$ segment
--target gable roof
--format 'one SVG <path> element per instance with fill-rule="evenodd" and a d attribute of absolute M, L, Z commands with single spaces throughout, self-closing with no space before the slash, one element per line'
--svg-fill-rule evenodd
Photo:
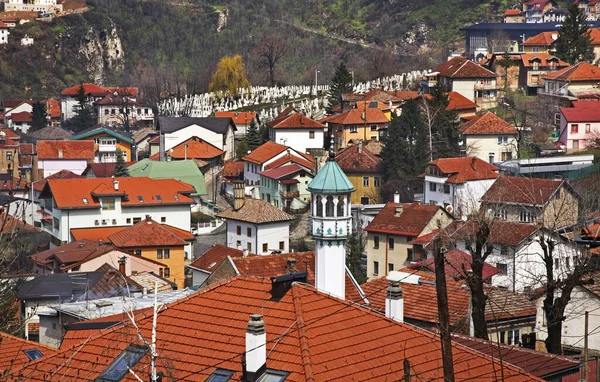
<path fill-rule="evenodd" d="M 522 11 L 518 9 L 509 9 L 504 12 L 504 16 L 517 16 L 522 14 Z"/>
<path fill-rule="evenodd" d="M 194 193 L 194 189 L 191 185 L 172 179 L 153 179 L 146 177 L 126 177 L 124 178 L 86 178 L 64 179 L 50 179 L 42 192 L 51 192 L 58 209 L 68 209 L 101 208 L 98 195 L 115 195 L 122 196 L 121 202 L 124 207 L 131 206 L 143 206 L 185 204 L 183 205 L 195 204 L 194 200 L 187 195 Z M 119 181 L 119 191 L 114 190 L 113 181 Z M 87 198 L 87 204 L 82 200 Z"/>
<path fill-rule="evenodd" d="M 69 231 L 75 240 L 88 240 L 93 242 L 97 242 L 101 241 L 105 244 L 110 244 L 109 235 L 123 230 L 129 226 L 100 226 L 102 227 L 80 228 L 73 228 Z"/>
<path fill-rule="evenodd" d="M 509 123 L 491 112 L 486 112 L 486 113 L 463 124 L 459 129 L 462 134 L 473 135 L 491 135 L 502 134 L 517 135 L 517 130 Z"/>
<path fill-rule="evenodd" d="M 567 67 L 570 65 L 556 57 L 549 54 L 549 53 L 538 52 L 536 53 L 523 53 L 520 55 L 521 61 L 524 67 L 532 67 L 535 60 L 539 61 L 541 67 L 549 67 L 552 61 L 556 63 L 556 68 L 562 68 Z"/>
<path fill-rule="evenodd" d="M 53 140 L 38 140 L 37 145 L 38 159 L 43 160 L 64 160 L 81 159 L 92 160 L 94 157 L 94 140 L 65 141 Z"/>
<path fill-rule="evenodd" d="M 285 212 L 263 200 L 251 199 L 246 198 L 242 207 L 237 211 L 230 207 L 216 215 L 217 217 L 227 219 L 242 221 L 258 224 L 266 224 L 270 223 L 291 221 L 295 219 L 294 216 Z"/>
<path fill-rule="evenodd" d="M 114 246 L 106 244 L 102 244 L 98 241 L 84 240 L 79 240 L 40 252 L 30 256 L 31 261 L 43 267 L 52 268 L 54 260 L 58 261 L 62 270 L 68 269 L 71 265 L 88 261 L 113 251 L 119 251 Z"/>
<path fill-rule="evenodd" d="M 273 129 L 325 129 L 325 126 L 320 123 L 309 118 L 299 113 L 294 113 L 280 119 L 276 119 L 266 124 Z"/>
<path fill-rule="evenodd" d="M 284 177 L 288 176 L 293 175 L 298 172 L 303 170 L 303 168 L 296 164 L 288 165 L 268 170 L 262 171 L 257 174 L 267 177 L 271 179 L 278 180 Z"/>
<path fill-rule="evenodd" d="M 157 317 L 157 338 L 166 339 L 157 342 L 159 356 L 156 368 L 174 380 L 190 379 L 205 380 L 218 368 L 234 371 L 233 380 L 242 380 L 242 356 L 245 351 L 245 341 L 249 315 L 258 312 L 263 314 L 265 325 L 267 346 L 272 349 L 267 358 L 267 368 L 289 372 L 289 381 L 312 380 L 398 380 L 403 378 L 403 363 L 397 359 L 410 358 L 411 372 L 426 380 L 442 380 L 440 341 L 437 335 L 386 318 L 376 313 L 320 292 L 309 286 L 294 283 L 284 297 L 277 301 L 270 300 L 271 280 L 238 276 L 168 305 Z M 129 321 L 109 329 L 104 330 L 75 349 L 67 349 L 19 370 L 15 376 L 26 375 L 29 380 L 46 380 L 50 375 L 53 380 L 75 380 L 84 374 L 88 380 L 95 380 L 128 345 L 139 343 L 138 335 Z M 454 370 L 457 380 L 492 380 L 497 373 L 497 367 L 489 357 L 462 346 L 453 345 Z M 504 381 L 542 381 L 509 364 L 503 366 Z M 149 339 L 153 318 L 146 317 L 136 320 L 142 337 Z M 132 370 L 138 375 L 142 375 L 148 370 L 149 358 L 147 354 Z M 54 373 L 61 364 L 60 373 Z"/>
<path fill-rule="evenodd" d="M 114 171 L 116 167 L 116 162 L 104 162 L 102 163 L 88 163 L 86 169 L 82 172 L 81 176 L 85 177 L 92 172 L 94 176 L 98 178 L 105 177 L 111 177 L 114 175 Z M 135 163 L 135 161 L 130 161 L 125 163 L 125 167 L 129 167 Z"/>
<path fill-rule="evenodd" d="M 132 138 L 124 135 L 120 132 L 104 127 L 97 127 L 99 128 L 94 128 L 86 130 L 70 137 L 69 136 L 69 140 L 84 140 L 91 137 L 98 135 L 108 135 L 133 145 L 134 142 Z"/>
<path fill-rule="evenodd" d="M 534 224 L 527 224 L 494 219 L 489 226 L 490 232 L 487 241 L 489 243 L 511 246 L 517 246 L 538 231 L 538 226 Z M 448 236 L 457 240 L 472 240 L 479 227 L 477 221 L 469 220 L 466 222 L 454 222 L 445 229 Z"/>
<path fill-rule="evenodd" d="M 381 171 L 382 159 L 372 153 L 361 143 L 357 145 L 351 145 L 336 155 L 336 161 L 342 170 L 346 173 L 378 173 Z M 360 152 L 359 149 L 359 145 L 361 145 Z"/>
<path fill-rule="evenodd" d="M 76 96 L 79 91 L 81 86 L 83 86 L 85 94 L 87 95 L 100 96 L 104 96 L 108 91 L 108 89 L 91 83 L 85 83 L 66 88 L 61 92 L 61 95 L 66 96 Z"/>
<path fill-rule="evenodd" d="M 172 133 L 179 130 L 193 125 L 197 125 L 218 134 L 226 134 L 230 126 L 231 126 L 235 132 L 237 129 L 231 119 L 223 118 L 204 118 L 182 117 L 158 117 L 158 125 L 161 133 Z"/>
<path fill-rule="evenodd" d="M 44 345 L 37 342 L 29 341 L 6 333 L 0 332 L 0 375 L 13 373 L 18 370 L 31 361 L 25 352 L 29 350 L 36 350 L 40 352 L 43 357 L 54 355 L 58 350 Z"/>
<path fill-rule="evenodd" d="M 555 193 L 563 184 L 568 184 L 563 180 L 547 179 L 523 177 L 503 176 L 498 178 L 482 197 L 482 201 L 493 203 L 504 203 L 543 206 L 549 202 L 551 198 Z"/>
<path fill-rule="evenodd" d="M 48 176 L 33 183 L 33 186 L 34 190 L 41 192 L 49 179 L 64 179 L 79 178 L 83 176 L 79 175 L 78 175 L 69 170 L 61 170 L 58 172 Z"/>
<path fill-rule="evenodd" d="M 236 125 L 248 125 L 256 118 L 257 114 L 256 112 L 241 112 L 233 111 L 229 112 L 225 111 L 215 112 L 215 118 L 231 118 Z"/>
<path fill-rule="evenodd" d="M 449 101 L 449 103 L 445 110 L 458 110 L 456 111 L 465 110 L 477 109 L 477 104 L 467 98 L 461 94 L 455 91 L 451 91 L 447 93 Z"/>
<path fill-rule="evenodd" d="M 476 157 L 458 157 L 456 158 L 441 158 L 430 162 L 429 166 L 435 166 L 444 174 L 448 176 L 447 183 L 454 183 L 461 184 L 470 181 L 493 179 L 498 178 L 498 168 Z"/>
<path fill-rule="evenodd" d="M 267 141 L 262 145 L 258 147 L 243 157 L 242 156 L 242 161 L 247 161 L 252 163 L 261 165 L 276 156 L 280 154 L 289 149 L 288 147 L 277 143 L 272 141 Z"/>
<path fill-rule="evenodd" d="M 147 158 L 130 165 L 128 169 L 130 177 L 147 177 L 154 180 L 166 180 L 171 179 L 179 181 L 183 184 L 191 185 L 194 190 L 193 195 L 207 195 L 205 178 L 194 160 L 158 161 L 154 161 Z"/>
<path fill-rule="evenodd" d="M 314 161 L 311 157 L 306 155 L 300 156 L 295 155 L 290 152 L 289 154 L 286 154 L 277 159 L 276 159 L 264 166 L 265 170 L 277 168 L 283 165 L 292 164 L 296 164 L 301 166 L 311 171 L 315 170 L 315 165 Z M 310 160 L 306 158 L 310 158 Z"/>
<path fill-rule="evenodd" d="M 452 249 L 444 254 L 444 260 L 446 276 L 457 279 L 467 277 L 466 272 L 470 272 L 471 268 L 472 259 L 471 255 L 458 249 Z M 409 265 L 408 268 L 412 269 L 423 270 L 431 272 L 435 272 L 434 258 L 432 257 L 425 260 Z M 500 272 L 499 269 L 487 263 L 484 263 L 483 270 L 483 279 L 489 279 Z"/>
<path fill-rule="evenodd" d="M 189 266 L 198 269 L 208 272 L 213 272 L 217 267 L 220 263 L 228 257 L 240 257 L 243 255 L 243 251 L 238 249 L 228 247 L 220 244 L 216 244 L 212 247 L 202 255 L 193 261 Z"/>
<path fill-rule="evenodd" d="M 544 76 L 543 79 L 552 80 L 557 80 L 570 82 L 587 81 L 600 81 L 600 68 L 586 62 L 582 62 L 575 65 L 570 66 L 555 72 L 550 73 Z"/>
<path fill-rule="evenodd" d="M 232 178 L 240 178 L 241 176 L 244 172 L 244 162 L 240 161 L 225 161 L 223 169 L 223 173 L 222 175 L 223 177 Z"/>
<path fill-rule="evenodd" d="M 224 152 L 220 149 L 200 138 L 194 136 L 168 150 L 168 155 L 176 159 L 202 159 L 209 160 L 221 156 Z"/>
<path fill-rule="evenodd" d="M 25 112 L 13 113 L 6 117 L 16 123 L 30 123 L 32 120 L 32 113 L 24 111 Z"/>
<path fill-rule="evenodd" d="M 439 206 L 429 205 L 425 205 L 414 203 L 401 204 L 388 202 L 369 224 L 365 229 L 366 232 L 385 233 L 409 236 L 418 236 L 439 211 L 445 211 Z M 396 210 L 400 205 L 402 208 L 401 213 Z"/>
<path fill-rule="evenodd" d="M 496 74 L 493 72 L 463 57 L 453 57 L 453 58 L 433 69 L 432 72 L 438 72 L 442 77 L 457 78 L 496 78 Z"/>
<path fill-rule="evenodd" d="M 595 109 L 584 107 L 576 107 L 574 108 L 561 108 L 560 110 L 564 117 L 567 123 L 582 122 L 600 122 L 600 109 Z M 599 108 L 600 107 L 600 103 L 598 103 Z"/>
<path fill-rule="evenodd" d="M 388 119 L 381 109 L 375 108 L 368 108 L 366 109 L 352 109 L 340 114 L 336 114 L 319 121 L 322 122 L 326 122 L 334 124 L 351 125 L 372 124 L 385 124 L 389 122 Z M 365 119 L 362 118 L 364 114 Z"/>
<path fill-rule="evenodd" d="M 539 46 L 548 47 L 553 44 L 557 40 L 553 36 L 558 36 L 558 32 L 543 32 L 529 38 L 522 43 L 523 46 Z"/>
<path fill-rule="evenodd" d="M 111 234 L 108 236 L 110 241 L 116 246 L 120 248 L 158 247 L 165 246 L 184 246 L 188 244 L 186 240 L 193 240 L 194 236 L 188 232 L 186 236 L 182 230 L 175 231 L 168 225 L 158 223 L 148 216 L 145 219 L 133 225 Z"/>

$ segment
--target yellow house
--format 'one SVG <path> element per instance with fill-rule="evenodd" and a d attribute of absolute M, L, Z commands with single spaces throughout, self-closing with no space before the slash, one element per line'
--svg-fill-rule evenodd
<path fill-rule="evenodd" d="M 326 119 L 319 121 L 327 126 L 329 130 L 329 136 L 335 135 L 335 151 L 339 150 L 359 141 L 379 140 L 381 133 L 388 128 L 389 120 L 381 109 L 375 108 L 365 108 L 361 110 L 357 108 L 346 112 L 328 117 Z"/>
<path fill-rule="evenodd" d="M 130 253 L 141 257 L 161 262 L 167 266 L 159 276 L 176 284 L 179 289 L 184 288 L 185 276 L 185 247 L 194 240 L 194 236 L 189 232 L 164 224 L 160 224 L 148 217 L 145 219 L 133 225 L 108 236 L 109 240 L 117 247 Z"/>
<path fill-rule="evenodd" d="M 371 152 L 363 145 L 361 140 L 358 144 L 350 146 L 336 156 L 336 161 L 340 167 L 348 177 L 356 190 L 351 194 L 351 204 L 374 204 L 381 203 L 381 190 L 382 184 L 381 167 L 382 159 Z"/>
<path fill-rule="evenodd" d="M 558 36 L 557 30 L 552 32 L 543 32 L 528 39 L 522 43 L 522 48 L 523 52 L 528 53 L 552 53 L 554 49 L 553 45 Z"/>
<path fill-rule="evenodd" d="M 136 158 L 132 158 L 132 149 L 134 142 L 130 136 L 125 135 L 125 132 L 118 132 L 105 127 L 100 127 L 95 129 L 82 132 L 69 138 L 69 140 L 94 140 L 94 154 L 96 163 L 109 163 L 116 162 L 116 156 L 117 150 L 121 151 L 124 159 L 126 162 L 134 160 Z"/>

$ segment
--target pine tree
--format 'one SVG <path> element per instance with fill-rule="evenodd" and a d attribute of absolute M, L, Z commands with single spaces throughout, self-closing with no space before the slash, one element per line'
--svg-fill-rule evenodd
<path fill-rule="evenodd" d="M 116 177 L 130 177 L 129 172 L 124 159 L 122 151 L 118 148 L 116 151 L 116 164 L 113 175 Z"/>
<path fill-rule="evenodd" d="M 430 93 L 431 98 L 427 100 L 425 107 L 429 107 L 429 114 L 433 116 L 431 129 L 432 139 L 432 159 L 452 157 L 456 157 L 460 155 L 460 148 L 458 143 L 459 139 L 459 119 L 456 110 L 448 110 L 449 99 L 442 86 L 435 86 Z"/>
<path fill-rule="evenodd" d="M 96 125 L 96 117 L 94 109 L 92 105 L 88 101 L 88 100 L 83 83 L 78 90 L 76 97 L 78 103 L 75 107 L 75 116 L 70 119 L 64 123 L 64 127 L 68 128 L 77 132 L 91 128 Z"/>
<path fill-rule="evenodd" d="M 33 104 L 32 109 L 32 121 L 30 131 L 36 131 L 45 128 L 47 125 L 47 114 L 45 105 L 39 101 L 38 101 Z"/>
<path fill-rule="evenodd" d="M 350 93 L 352 90 L 352 76 L 343 62 L 341 62 L 336 68 L 334 75 L 331 80 L 332 83 L 330 88 L 329 107 L 336 106 L 334 105 L 342 104 L 342 95 L 346 93 Z"/>
<path fill-rule="evenodd" d="M 253 150 L 262 145 L 263 141 L 262 137 L 260 133 L 256 119 L 253 119 L 250 124 L 247 130 L 246 138 L 247 142 L 247 150 Z"/>
<path fill-rule="evenodd" d="M 591 44 L 591 39 L 588 32 L 589 26 L 584 11 L 578 8 L 577 4 L 573 3 L 568 9 L 569 12 L 559 31 L 559 37 L 556 42 L 556 56 L 570 64 L 576 64 L 585 61 L 591 62 L 594 58 L 593 48 Z"/>
<path fill-rule="evenodd" d="M 236 149 L 235 147 L 236 155 L 236 159 L 239 160 L 243 157 L 248 153 L 248 144 L 247 137 L 236 144 Z"/>
<path fill-rule="evenodd" d="M 356 280 L 360 284 L 366 282 L 366 274 L 363 264 L 362 256 L 364 252 L 364 245 L 361 239 L 360 233 L 354 232 L 348 239 L 348 253 L 346 259 L 346 264 L 348 268 Z"/>

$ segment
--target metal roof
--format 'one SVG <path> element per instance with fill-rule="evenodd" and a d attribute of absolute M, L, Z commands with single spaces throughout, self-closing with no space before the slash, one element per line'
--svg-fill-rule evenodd
<path fill-rule="evenodd" d="M 355 189 L 353 185 L 334 159 L 329 158 L 325 164 L 310 183 L 307 189 L 311 192 L 327 194 L 334 194 L 349 193 L 355 191 Z"/>
<path fill-rule="evenodd" d="M 148 177 L 152 179 L 175 179 L 193 186 L 197 195 L 207 195 L 206 186 L 204 175 L 198 168 L 197 164 L 192 160 L 155 161 L 148 159 L 143 159 L 127 168 L 131 177 Z"/>

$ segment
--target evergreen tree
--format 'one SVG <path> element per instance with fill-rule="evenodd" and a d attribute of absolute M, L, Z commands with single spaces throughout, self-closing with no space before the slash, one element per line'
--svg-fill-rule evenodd
<path fill-rule="evenodd" d="M 247 154 L 248 150 L 248 142 L 246 138 L 237 143 L 235 150 L 236 152 L 236 159 L 239 160 Z"/>
<path fill-rule="evenodd" d="M 47 125 L 47 114 L 45 105 L 39 101 L 38 101 L 33 104 L 32 109 L 32 121 L 30 131 L 36 131 L 46 127 Z"/>
<path fill-rule="evenodd" d="M 348 268 L 356 280 L 360 284 L 366 282 L 366 275 L 365 268 L 363 264 L 362 256 L 365 248 L 362 239 L 361 234 L 355 231 L 348 239 L 348 252 L 346 258 L 346 264 Z"/>
<path fill-rule="evenodd" d="M 498 65 L 504 69 L 504 73 L 503 77 L 504 83 L 503 89 L 505 94 L 506 94 L 508 87 L 508 72 L 509 68 L 515 65 L 514 61 L 512 60 L 508 51 L 507 49 L 500 60 L 498 60 Z"/>
<path fill-rule="evenodd" d="M 78 103 L 75 107 L 75 111 L 76 115 L 65 122 L 63 126 L 76 132 L 88 129 L 94 127 L 96 124 L 96 115 L 93 106 L 88 102 L 88 98 L 85 92 L 85 89 L 83 83 L 78 90 L 76 97 Z"/>
<path fill-rule="evenodd" d="M 591 39 L 588 32 L 589 26 L 584 11 L 578 8 L 577 4 L 573 2 L 568 9 L 568 14 L 563 22 L 559 31 L 559 37 L 556 42 L 556 56 L 570 64 L 574 64 L 585 61 L 591 62 L 594 58 L 593 48 L 591 44 Z"/>
<path fill-rule="evenodd" d="M 260 133 L 256 119 L 253 119 L 250 124 L 247 130 L 246 138 L 247 142 L 247 150 L 253 150 L 262 145 L 263 141 L 262 137 Z"/>
<path fill-rule="evenodd" d="M 432 158 L 435 159 L 439 158 L 456 157 L 460 155 L 459 138 L 459 126 L 460 122 L 456 111 L 447 109 L 449 103 L 449 99 L 442 86 L 435 86 L 430 93 L 431 98 L 425 101 L 426 112 L 430 116 L 428 119 L 431 126 Z"/>
<path fill-rule="evenodd" d="M 124 159 L 122 151 L 118 148 L 116 151 L 116 164 L 113 175 L 116 177 L 130 177 L 129 172 Z"/>
<path fill-rule="evenodd" d="M 343 94 L 352 92 L 352 76 L 343 62 L 341 62 L 336 68 L 334 75 L 331 80 L 332 83 L 330 88 L 329 107 L 336 106 L 334 105 L 342 104 L 342 96 Z"/>

